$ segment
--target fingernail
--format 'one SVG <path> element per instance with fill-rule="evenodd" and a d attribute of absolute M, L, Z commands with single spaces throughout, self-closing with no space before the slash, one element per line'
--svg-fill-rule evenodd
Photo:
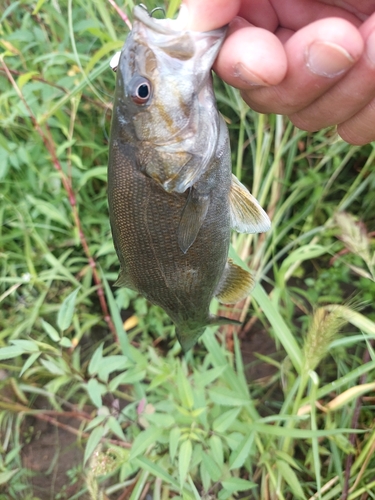
<path fill-rule="evenodd" d="M 366 44 L 366 52 L 368 57 L 373 64 L 375 64 L 375 31 L 373 31 L 367 39 Z"/>
<path fill-rule="evenodd" d="M 337 76 L 344 72 L 352 66 L 355 61 L 349 53 L 342 47 L 334 43 L 317 41 L 309 45 L 306 55 L 306 63 L 311 72 L 320 76 L 333 77 Z"/>
<path fill-rule="evenodd" d="M 255 74 L 251 71 L 245 66 L 241 63 L 237 63 L 233 69 L 233 75 L 241 80 L 248 85 L 253 86 L 269 86 L 260 76 Z"/>

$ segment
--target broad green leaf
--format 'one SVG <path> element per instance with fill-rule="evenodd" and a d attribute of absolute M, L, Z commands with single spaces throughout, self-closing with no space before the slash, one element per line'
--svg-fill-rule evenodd
<path fill-rule="evenodd" d="M 17 473 L 19 469 L 13 469 L 15 470 L 3 471 L 5 472 L 0 472 L 0 485 L 3 484 L 8 484 L 12 477 Z"/>
<path fill-rule="evenodd" d="M 183 441 L 180 447 L 178 457 L 178 462 L 179 476 L 180 484 L 181 490 L 186 480 L 189 469 L 191 459 L 192 455 L 192 442 L 188 439 Z"/>
<path fill-rule="evenodd" d="M 89 396 L 92 402 L 97 408 L 101 408 L 102 404 L 102 396 L 106 391 L 106 389 L 104 385 L 99 383 L 96 378 L 91 378 L 86 385 L 86 388 Z"/>
<path fill-rule="evenodd" d="M 9 15 L 16 9 L 17 9 L 20 3 L 19 1 L 14 1 L 16 2 L 12 2 L 8 7 L 4 9 L 3 13 L 0 19 L 0 24 L 2 24 Z"/>
<path fill-rule="evenodd" d="M 146 375 L 146 370 L 140 370 L 138 366 L 134 369 L 129 370 L 124 373 L 121 373 L 112 379 L 109 384 L 109 388 L 112 392 L 117 389 L 119 385 L 126 384 L 133 384 L 140 381 L 144 379 Z"/>
<path fill-rule="evenodd" d="M 51 339 L 51 340 L 55 342 L 59 342 L 61 340 L 60 335 L 54 327 L 50 324 L 42 319 L 41 321 L 43 329 L 44 329 L 47 334 Z"/>
<path fill-rule="evenodd" d="M 119 422 L 115 417 L 111 416 L 107 419 L 107 424 L 109 428 L 116 436 L 125 441 L 127 439 L 126 438 Z"/>
<path fill-rule="evenodd" d="M 11 344 L 20 348 L 23 349 L 24 353 L 39 351 L 39 348 L 35 341 L 30 340 L 18 339 L 17 339 L 15 340 L 11 340 Z"/>
<path fill-rule="evenodd" d="M 282 460 L 277 460 L 276 463 L 277 467 L 284 479 L 291 489 L 292 493 L 295 498 L 306 499 L 304 494 L 299 480 L 296 474 L 293 470 L 288 463 Z"/>
<path fill-rule="evenodd" d="M 102 362 L 98 365 L 98 378 L 107 383 L 109 375 L 113 372 L 123 370 L 127 361 L 127 357 L 122 355 L 114 355 L 112 356 L 108 356 L 103 358 Z"/>
<path fill-rule="evenodd" d="M 174 458 L 175 458 L 181 434 L 181 431 L 179 427 L 175 427 L 170 431 L 169 436 L 169 447 L 170 459 L 173 464 Z"/>
<path fill-rule="evenodd" d="M 155 476 L 170 484 L 179 490 L 179 486 L 178 482 L 161 467 L 157 464 L 145 457 L 137 457 L 134 461 L 136 465 L 149 472 Z"/>
<path fill-rule="evenodd" d="M 245 460 L 249 457 L 250 451 L 254 441 L 254 432 L 251 431 L 243 440 L 241 444 L 233 451 L 230 457 L 230 470 L 237 469 L 243 466 Z"/>
<path fill-rule="evenodd" d="M 195 379 L 197 385 L 202 386 L 200 387 L 205 387 L 211 384 L 218 378 L 222 375 L 226 368 L 225 366 L 221 366 L 199 373 L 195 373 L 194 379 Z"/>
<path fill-rule="evenodd" d="M 102 426 L 97 426 L 91 433 L 88 439 L 85 450 L 84 457 L 84 463 L 86 463 L 98 445 L 102 437 L 104 436 L 105 432 L 105 428 Z"/>
<path fill-rule="evenodd" d="M 78 287 L 77 289 L 70 293 L 64 300 L 60 307 L 57 318 L 57 324 L 59 328 L 63 331 L 67 329 L 71 324 L 73 318 L 75 302 L 79 289 Z"/>
<path fill-rule="evenodd" d="M 101 424 L 108 418 L 108 414 L 106 415 L 100 415 L 95 417 L 89 422 L 85 428 L 85 430 L 86 432 L 96 427 Z M 104 407 L 103 408 L 104 410 Z"/>
<path fill-rule="evenodd" d="M 213 482 L 215 482 L 219 480 L 222 472 L 220 468 L 214 459 L 209 455 L 205 452 L 203 452 L 202 455 L 202 463 L 208 474 Z"/>
<path fill-rule="evenodd" d="M 22 348 L 15 346 L 7 346 L 9 347 L 0 348 L 0 360 L 12 359 L 21 355 L 25 352 Z"/>
<path fill-rule="evenodd" d="M 71 340 L 67 337 L 63 337 L 62 339 L 61 337 L 60 343 L 59 341 L 60 346 L 65 348 L 69 348 L 73 347 L 73 344 Z"/>
<path fill-rule="evenodd" d="M 223 467 L 224 461 L 224 455 L 223 444 L 222 440 L 219 436 L 215 435 L 212 435 L 209 439 L 209 443 L 212 453 L 212 455 L 219 466 L 221 468 Z"/>
<path fill-rule="evenodd" d="M 200 466 L 200 479 L 201 479 L 204 491 L 208 491 L 211 485 L 211 477 L 208 471 L 206 465 L 205 467 L 204 463 L 202 459 Z"/>
<path fill-rule="evenodd" d="M 98 166 L 93 168 L 92 168 L 81 175 L 78 187 L 78 189 L 80 189 L 92 178 L 97 178 L 104 181 L 107 177 L 107 166 Z M 112 242 L 108 242 L 109 248 L 113 248 Z"/>
<path fill-rule="evenodd" d="M 103 358 L 103 354 L 104 342 L 97 347 L 97 348 L 91 358 L 88 368 L 88 373 L 91 375 L 96 375 L 102 362 Z"/>
<path fill-rule="evenodd" d="M 51 374 L 56 375 L 65 375 L 66 373 L 65 371 L 59 363 L 59 360 L 51 360 L 41 359 L 40 361 L 41 363 Z"/>
<path fill-rule="evenodd" d="M 209 391 L 209 395 L 211 400 L 215 403 L 219 405 L 228 406 L 242 406 L 247 405 L 251 402 L 248 397 L 244 397 L 241 393 L 237 393 L 225 387 L 218 387 Z"/>
<path fill-rule="evenodd" d="M 65 213 L 61 210 L 51 203 L 32 197 L 29 197 L 38 212 L 43 215 L 46 219 L 50 219 L 60 224 L 66 228 L 71 228 L 71 223 L 69 219 Z"/>
<path fill-rule="evenodd" d="M 32 365 L 38 358 L 41 354 L 41 352 L 34 352 L 36 353 L 32 353 L 23 365 L 22 369 L 19 375 L 20 377 L 26 372 L 28 368 L 32 366 Z"/>
<path fill-rule="evenodd" d="M 258 485 L 257 484 L 247 480 L 235 477 L 232 477 L 222 481 L 222 486 L 227 490 L 233 493 L 235 492 L 242 491 L 247 491 L 256 487 Z"/>
<path fill-rule="evenodd" d="M 144 418 L 150 423 L 166 429 L 172 427 L 175 423 L 176 419 L 173 415 L 157 412 L 153 413 L 144 415 Z"/>
<path fill-rule="evenodd" d="M 150 426 L 150 427 L 143 431 L 141 431 L 135 439 L 133 443 L 130 455 L 129 460 L 132 460 L 145 452 L 150 446 L 155 445 L 157 441 L 162 434 L 163 433 L 163 429 L 154 426 Z"/>
<path fill-rule="evenodd" d="M 227 411 L 223 413 L 213 421 L 213 430 L 218 433 L 224 433 L 231 425 L 236 419 L 239 414 L 241 410 L 241 408 L 236 408 Z"/>

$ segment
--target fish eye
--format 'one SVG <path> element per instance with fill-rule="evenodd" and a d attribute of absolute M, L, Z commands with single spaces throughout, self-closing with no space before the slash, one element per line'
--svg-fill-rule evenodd
<path fill-rule="evenodd" d="M 140 105 L 146 104 L 148 102 L 151 95 L 151 83 L 147 79 L 143 77 L 137 76 L 132 79 L 129 85 L 130 96 L 134 103 Z"/>

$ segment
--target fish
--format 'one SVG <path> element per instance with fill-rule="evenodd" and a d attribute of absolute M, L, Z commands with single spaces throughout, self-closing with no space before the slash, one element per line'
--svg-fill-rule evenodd
<path fill-rule="evenodd" d="M 212 82 L 211 68 L 225 36 L 226 27 L 206 32 L 198 32 L 184 29 L 180 20 L 155 19 L 140 5 L 133 10 L 133 27 L 125 42 L 116 66 L 116 82 L 110 135 L 108 173 L 108 197 L 110 221 L 114 244 L 120 265 L 120 274 L 115 286 L 127 287 L 138 292 L 167 313 L 175 325 L 177 338 L 184 352 L 192 348 L 208 326 L 240 322 L 210 314 L 210 303 L 214 297 L 226 304 L 236 303 L 248 295 L 254 284 L 251 274 L 228 258 L 231 230 L 248 233 L 266 232 L 270 226 L 268 215 L 246 188 L 232 173 L 228 128 L 217 109 Z"/>

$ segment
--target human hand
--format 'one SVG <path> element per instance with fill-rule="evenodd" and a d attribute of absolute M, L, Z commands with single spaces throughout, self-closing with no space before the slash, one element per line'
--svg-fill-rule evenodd
<path fill-rule="evenodd" d="M 252 109 L 262 113 L 275 113 L 287 115 L 296 126 L 304 130 L 313 131 L 336 124 L 339 135 L 349 143 L 361 145 L 375 140 L 375 0 L 327 0 L 323 2 L 315 0 L 185 0 L 181 15 L 186 18 L 187 28 L 202 31 L 211 30 L 230 23 L 227 37 L 215 63 L 214 68 L 218 75 L 228 83 L 240 89 L 242 96 Z"/>

